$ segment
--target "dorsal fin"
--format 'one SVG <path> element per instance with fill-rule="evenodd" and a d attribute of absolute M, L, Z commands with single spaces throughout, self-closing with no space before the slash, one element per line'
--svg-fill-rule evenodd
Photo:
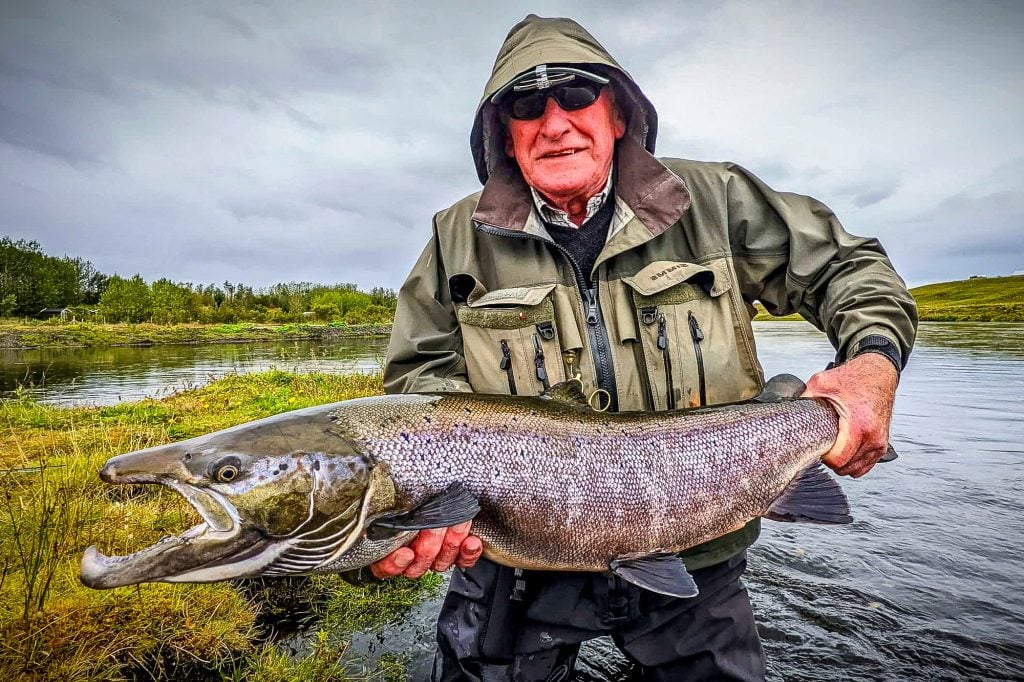
<path fill-rule="evenodd" d="M 768 380 L 762 390 L 753 400 L 760 402 L 776 402 L 780 400 L 799 397 L 804 391 L 806 387 L 803 381 L 791 374 L 779 374 Z"/>
<path fill-rule="evenodd" d="M 573 408 L 590 410 L 592 409 L 588 402 L 587 398 L 583 392 L 583 387 L 582 382 L 578 379 L 571 379 L 553 385 L 541 394 L 541 397 Z"/>

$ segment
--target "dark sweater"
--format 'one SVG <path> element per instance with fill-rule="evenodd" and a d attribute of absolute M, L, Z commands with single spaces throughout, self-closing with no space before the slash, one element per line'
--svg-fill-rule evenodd
<path fill-rule="evenodd" d="M 606 241 L 615 205 L 614 193 L 610 193 L 605 202 L 595 215 L 578 228 L 571 228 L 544 222 L 545 227 L 555 242 L 566 251 L 579 266 L 585 278 L 589 281 L 594 264 Z"/>

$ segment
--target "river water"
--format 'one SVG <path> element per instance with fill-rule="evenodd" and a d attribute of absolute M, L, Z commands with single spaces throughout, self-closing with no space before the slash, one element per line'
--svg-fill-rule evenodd
<path fill-rule="evenodd" d="M 768 658 L 770 680 L 1024 680 L 1024 357 L 1024 324 L 924 323 L 909 367 L 903 374 L 894 415 L 892 441 L 901 458 L 858 480 L 842 480 L 856 522 L 840 527 L 764 522 L 761 540 L 750 550 L 747 580 Z M 74 350 L 34 358 L 7 353 L 0 358 L 3 377 L 31 376 L 32 362 L 48 364 L 48 376 L 36 396 L 52 402 L 116 402 L 198 384 L 227 371 L 266 369 L 372 370 L 384 351 L 382 341 L 356 341 L 324 348 L 305 344 L 109 349 L 76 364 Z M 348 654 L 354 667 L 370 664 L 385 652 L 404 654 L 414 678 L 429 669 L 433 621 L 440 599 L 425 602 L 388 628 L 357 635 Z M 806 378 L 833 358 L 825 337 L 804 323 L 764 323 L 755 325 L 761 359 L 767 375 L 786 371 Z M 633 677 L 629 665 L 604 640 L 586 644 L 576 680 L 627 680 Z"/>

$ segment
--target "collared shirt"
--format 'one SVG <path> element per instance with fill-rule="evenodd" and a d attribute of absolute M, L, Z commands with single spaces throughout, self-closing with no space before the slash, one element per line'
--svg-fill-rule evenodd
<path fill-rule="evenodd" d="M 568 213 L 552 206 L 531 186 L 530 189 L 536 210 L 543 221 L 553 224 L 574 229 L 579 227 L 570 220 Z M 591 219 L 603 205 L 611 192 L 612 186 L 612 169 L 610 169 L 605 185 L 602 191 L 588 200 L 586 207 L 584 223 Z"/>

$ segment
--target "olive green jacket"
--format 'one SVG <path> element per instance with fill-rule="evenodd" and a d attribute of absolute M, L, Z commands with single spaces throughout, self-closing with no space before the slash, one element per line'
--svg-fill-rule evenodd
<path fill-rule="evenodd" d="M 809 197 L 775 191 L 738 165 L 653 157 L 656 114 L 630 78 L 581 27 L 571 22 L 530 17 L 510 32 L 480 106 L 473 132 L 473 152 L 485 188 L 435 215 L 431 238 L 400 292 L 384 378 L 387 392 L 467 391 L 537 395 L 548 385 L 579 375 L 589 396 L 604 386 L 618 410 L 658 410 L 742 400 L 755 395 L 764 383 L 751 326 L 755 300 L 777 315 L 798 312 L 827 335 L 842 357 L 853 354 L 859 341 L 872 334 L 889 338 L 907 359 L 916 333 L 915 303 L 876 240 L 850 236 L 825 206 Z M 610 236 L 591 273 L 579 273 L 549 237 L 534 208 L 529 190 L 514 164 L 496 150 L 504 148 L 503 128 L 488 98 L 512 77 L 540 63 L 598 64 L 613 78 L 620 103 L 625 102 L 630 128 L 616 150 L 614 223 L 623 226 Z M 757 536 L 757 523 L 686 553 L 686 564 L 691 570 L 716 563 L 744 549 Z M 593 404 L 608 402 L 600 393 Z"/>

